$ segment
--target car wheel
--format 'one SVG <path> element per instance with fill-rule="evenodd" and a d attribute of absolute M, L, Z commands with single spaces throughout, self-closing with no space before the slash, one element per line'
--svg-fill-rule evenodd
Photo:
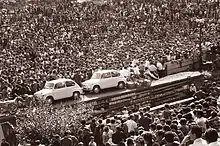
<path fill-rule="evenodd" d="M 46 98 L 47 103 L 51 104 L 54 103 L 54 98 L 51 96 L 50 96 Z"/>
<path fill-rule="evenodd" d="M 77 91 L 78 92 L 74 92 L 73 95 L 74 100 L 76 100 L 80 98 L 80 93 Z"/>
<path fill-rule="evenodd" d="M 100 93 L 100 89 L 101 90 L 99 86 L 98 87 L 97 85 L 93 87 L 93 92 L 97 94 L 98 93 Z"/>
<path fill-rule="evenodd" d="M 124 89 L 125 87 L 125 83 L 123 82 L 119 82 L 118 85 L 119 90 L 120 89 Z"/>

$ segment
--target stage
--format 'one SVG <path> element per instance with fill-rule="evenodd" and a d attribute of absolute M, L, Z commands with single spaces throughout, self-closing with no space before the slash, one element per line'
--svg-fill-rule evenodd
<path fill-rule="evenodd" d="M 170 75 L 162 78 L 158 80 L 153 81 L 150 88 L 141 88 L 129 89 L 125 89 L 119 90 L 114 88 L 112 89 L 103 90 L 100 94 L 89 94 L 81 95 L 81 100 L 79 101 L 74 101 L 71 99 L 67 99 L 55 102 L 55 106 L 57 106 L 61 105 L 61 103 L 65 105 L 69 105 L 83 102 L 88 103 L 92 103 L 92 105 L 96 105 L 99 104 L 99 109 L 103 104 L 107 105 L 106 109 L 107 108 L 109 107 L 109 102 L 112 108 L 116 102 L 118 100 L 117 104 L 120 104 L 120 99 L 126 100 L 122 102 L 128 102 L 130 101 L 129 96 L 136 97 L 140 91 L 142 96 L 150 96 L 150 93 L 153 97 L 158 92 L 157 89 L 160 90 L 158 94 L 161 94 L 162 88 L 167 88 L 165 87 L 171 88 L 172 83 L 178 83 L 178 85 L 173 85 L 177 90 L 179 83 L 181 86 L 180 92 L 181 91 L 183 90 L 182 84 L 185 86 L 187 79 L 191 80 L 194 78 L 202 76 L 203 75 L 199 72 L 182 72 L 176 74 Z M 147 100 L 149 98 L 151 97 L 149 97 L 145 99 Z M 139 102 L 143 102 L 140 100 L 139 98 Z M 181 83 L 183 81 L 184 79 L 184 83 Z M 170 91 L 166 93 L 169 94 Z M 158 97 L 162 96 L 164 95 L 158 95 L 160 96 Z M 119 96 L 123 96 L 122 98 Z M 113 102 L 114 100 L 114 103 L 110 103 Z M 178 91 L 175 92 L 178 93 Z M 175 95 L 177 94 L 172 94 Z"/>

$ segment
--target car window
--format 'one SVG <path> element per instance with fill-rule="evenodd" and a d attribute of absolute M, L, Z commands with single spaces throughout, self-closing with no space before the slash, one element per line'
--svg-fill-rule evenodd
<path fill-rule="evenodd" d="M 46 83 L 44 87 L 44 89 L 53 89 L 54 85 L 54 83 Z"/>
<path fill-rule="evenodd" d="M 120 73 L 116 72 L 112 72 L 112 77 L 119 77 L 120 75 Z"/>
<path fill-rule="evenodd" d="M 101 74 L 99 73 L 94 73 L 91 78 L 92 79 L 100 79 Z"/>
<path fill-rule="evenodd" d="M 102 74 L 102 78 L 110 78 L 111 77 L 111 73 L 110 72 L 108 73 L 104 73 Z"/>
<path fill-rule="evenodd" d="M 66 86 L 69 87 L 74 86 L 76 84 L 72 81 L 66 81 Z"/>
<path fill-rule="evenodd" d="M 66 85 L 62 82 L 58 82 L 60 83 L 56 83 L 55 88 L 56 89 L 64 88 L 65 86 Z"/>

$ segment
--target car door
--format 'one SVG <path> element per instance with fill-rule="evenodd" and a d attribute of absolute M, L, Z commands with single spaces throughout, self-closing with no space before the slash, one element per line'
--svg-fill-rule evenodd
<path fill-rule="evenodd" d="M 66 92 L 68 97 L 72 97 L 74 91 L 78 89 L 78 86 L 77 88 L 75 82 L 71 81 L 67 81 L 65 82 L 66 86 Z"/>
<path fill-rule="evenodd" d="M 111 80 L 111 73 L 109 72 L 105 73 L 103 73 L 100 80 L 100 85 L 101 89 L 109 88 L 112 87 Z"/>
<path fill-rule="evenodd" d="M 115 71 L 111 72 L 112 74 L 112 78 L 111 83 L 113 87 L 117 87 L 118 85 L 120 74 L 119 72 Z"/>
<path fill-rule="evenodd" d="M 55 84 L 53 95 L 55 100 L 62 99 L 66 97 L 67 97 L 66 91 L 65 88 L 65 82 L 59 82 Z"/>

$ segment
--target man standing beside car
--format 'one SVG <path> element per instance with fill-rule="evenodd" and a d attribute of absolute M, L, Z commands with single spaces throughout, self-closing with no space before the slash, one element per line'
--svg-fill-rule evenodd
<path fill-rule="evenodd" d="M 73 79 L 79 86 L 83 85 L 81 84 L 82 82 L 82 78 L 80 74 L 80 71 L 81 70 L 77 69 L 75 74 L 74 75 Z"/>

